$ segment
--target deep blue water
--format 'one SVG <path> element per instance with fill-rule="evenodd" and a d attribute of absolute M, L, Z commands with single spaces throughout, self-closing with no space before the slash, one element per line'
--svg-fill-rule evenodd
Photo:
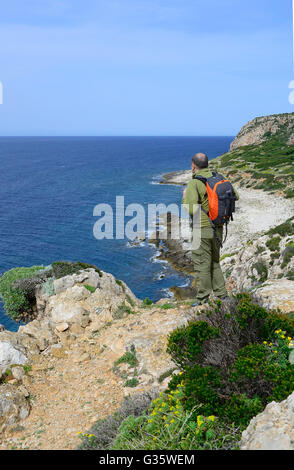
<path fill-rule="evenodd" d="M 146 205 L 150 203 L 181 203 L 182 187 L 153 184 L 159 174 L 189 168 L 191 156 L 198 151 L 207 152 L 210 159 L 228 150 L 232 137 L 14 137 L 1 137 L 0 143 L 1 178 L 0 193 L 0 233 L 1 273 L 18 266 L 47 265 L 56 260 L 84 261 L 93 264 L 125 281 L 139 298 L 149 297 L 156 300 L 165 295 L 169 286 L 185 284 L 185 276 L 175 272 L 166 265 L 149 261 L 155 255 L 155 248 L 147 244 L 137 248 L 129 248 L 126 240 L 96 240 L 93 235 L 93 226 L 97 218 L 93 217 L 93 207 L 103 201 L 115 207 L 116 195 L 125 195 L 125 205 L 134 202 Z M 0 313 L 0 322 L 13 331 L 19 327 L 7 317 L 2 309 Z M 167 275 L 162 279 L 157 279 L 162 271 Z"/>

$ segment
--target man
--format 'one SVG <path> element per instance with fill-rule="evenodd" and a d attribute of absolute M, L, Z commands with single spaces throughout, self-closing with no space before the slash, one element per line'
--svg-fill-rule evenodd
<path fill-rule="evenodd" d="M 199 248 L 192 251 L 192 259 L 194 264 L 197 281 L 198 290 L 196 299 L 197 301 L 193 306 L 201 305 L 207 302 L 212 291 L 219 298 L 223 300 L 227 297 L 227 292 L 225 284 L 225 280 L 220 265 L 220 243 L 223 238 L 223 226 L 216 226 L 215 234 L 212 228 L 208 215 L 204 214 L 209 212 L 209 203 L 205 184 L 194 177 L 201 176 L 205 178 L 209 178 L 213 176 L 211 171 L 208 168 L 208 158 L 206 154 L 202 153 L 197 153 L 192 158 L 192 179 L 188 184 L 186 189 L 184 190 L 182 204 L 188 205 L 189 214 L 193 217 L 194 210 L 200 202 L 204 211 L 201 211 L 201 239 Z M 237 199 L 240 198 L 234 188 Z"/>

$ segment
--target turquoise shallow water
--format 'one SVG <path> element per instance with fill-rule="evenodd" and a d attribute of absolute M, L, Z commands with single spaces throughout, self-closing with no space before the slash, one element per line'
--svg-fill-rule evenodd
<path fill-rule="evenodd" d="M 47 265 L 56 260 L 71 260 L 91 263 L 125 281 L 139 298 L 149 297 L 154 300 L 166 295 L 169 286 L 186 284 L 186 277 L 174 271 L 165 263 L 154 262 L 155 248 L 147 243 L 135 248 L 130 247 L 127 240 L 96 240 L 93 234 L 93 226 L 97 218 L 93 217 L 94 206 L 102 202 L 109 204 L 115 209 L 116 195 L 125 196 L 125 205 L 135 202 L 147 207 L 148 203 L 181 203 L 182 187 L 155 184 L 160 174 L 189 168 L 191 156 L 198 151 L 207 152 L 210 159 L 228 150 L 232 137 L 34 137 L 4 138 L 0 140 L 0 157 L 2 173 L 0 189 L 0 222 L 1 274 L 15 266 Z M 0 321 L 7 329 L 16 330 L 19 326 L 7 317 L 1 306 Z"/>

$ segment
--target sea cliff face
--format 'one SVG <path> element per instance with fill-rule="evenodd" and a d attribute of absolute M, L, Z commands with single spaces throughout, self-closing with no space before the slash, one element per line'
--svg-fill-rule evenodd
<path fill-rule="evenodd" d="M 267 141 L 271 137 L 281 133 L 281 129 L 285 135 L 285 141 L 287 145 L 293 145 L 294 141 L 294 113 L 290 114 L 280 114 L 262 117 L 257 117 L 245 125 L 240 131 L 230 146 L 231 151 L 235 150 L 241 147 L 252 145 L 259 145 Z"/>

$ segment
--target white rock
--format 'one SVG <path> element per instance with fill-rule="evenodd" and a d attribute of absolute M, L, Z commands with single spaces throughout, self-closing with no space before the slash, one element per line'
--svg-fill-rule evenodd
<path fill-rule="evenodd" d="M 51 315 L 52 320 L 56 323 L 67 322 L 75 322 L 78 318 L 83 316 L 87 313 L 85 309 L 78 304 L 76 304 L 72 302 L 62 302 L 56 304 L 53 309 Z"/>
<path fill-rule="evenodd" d="M 264 411 L 252 419 L 248 427 L 242 434 L 240 445 L 240 450 L 294 450 L 294 391 L 288 398 L 280 403 L 273 402 L 267 405 Z"/>
<path fill-rule="evenodd" d="M 69 327 L 68 323 L 64 322 L 60 323 L 56 325 L 56 329 L 58 332 L 62 332 L 66 331 Z"/>
<path fill-rule="evenodd" d="M 270 309 L 275 309 L 279 308 L 282 312 L 287 313 L 294 311 L 294 281 L 289 280 L 285 279 L 268 280 L 263 286 L 255 291 L 255 296 L 262 299 L 262 303 L 265 308 Z"/>
<path fill-rule="evenodd" d="M 2 373 L 6 371 L 10 366 L 12 364 L 25 364 L 28 360 L 26 356 L 19 350 L 14 347 L 11 343 L 4 341 L 0 341 L 0 369 Z"/>

